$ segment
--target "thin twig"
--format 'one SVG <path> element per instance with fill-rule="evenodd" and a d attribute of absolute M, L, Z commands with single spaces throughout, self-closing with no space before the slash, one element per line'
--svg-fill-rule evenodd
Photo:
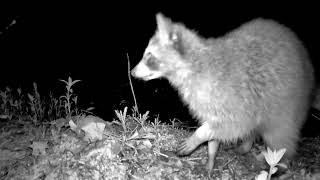
<path fill-rule="evenodd" d="M 141 114 L 139 112 L 137 103 L 133 87 L 132 85 L 130 69 L 130 62 L 128 53 L 127 52 L 128 67 L 128 76 L 130 84 L 131 90 L 132 92 L 135 105 L 135 108 L 138 114 Z"/>

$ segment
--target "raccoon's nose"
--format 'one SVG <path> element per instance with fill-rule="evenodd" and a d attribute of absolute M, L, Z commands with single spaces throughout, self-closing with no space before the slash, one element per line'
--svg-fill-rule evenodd
<path fill-rule="evenodd" d="M 133 68 L 131 71 L 131 76 L 135 77 L 136 75 L 136 68 Z"/>

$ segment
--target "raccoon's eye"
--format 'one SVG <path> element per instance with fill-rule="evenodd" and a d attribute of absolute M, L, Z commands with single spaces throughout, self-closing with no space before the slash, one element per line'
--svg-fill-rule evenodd
<path fill-rule="evenodd" d="M 147 59 L 146 64 L 151 70 L 158 70 L 160 66 L 159 60 L 154 56 L 150 53 L 147 53 L 145 58 Z"/>

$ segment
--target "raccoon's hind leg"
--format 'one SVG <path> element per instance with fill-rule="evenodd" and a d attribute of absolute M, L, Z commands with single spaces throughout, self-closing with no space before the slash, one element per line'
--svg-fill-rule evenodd
<path fill-rule="evenodd" d="M 292 159 L 296 152 L 296 148 L 298 139 L 299 132 L 296 130 L 294 126 L 290 126 L 291 125 L 285 125 L 269 128 L 262 133 L 262 136 L 265 142 L 266 146 L 270 147 L 273 150 L 277 150 L 277 151 L 283 148 L 286 148 L 286 152 L 284 156 L 285 157 L 281 159 L 284 161 L 287 161 L 291 159 Z"/>
<path fill-rule="evenodd" d="M 238 147 L 237 147 L 235 151 L 240 154 L 244 154 L 249 152 L 252 147 L 253 143 L 255 139 L 256 138 L 252 135 L 248 137 L 244 139 L 243 138 L 241 145 Z"/>

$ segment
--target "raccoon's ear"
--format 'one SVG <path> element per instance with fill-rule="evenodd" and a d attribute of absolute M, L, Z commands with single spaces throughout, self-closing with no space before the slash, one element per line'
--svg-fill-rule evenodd
<path fill-rule="evenodd" d="M 174 32 L 174 27 L 173 29 L 172 21 L 168 18 L 166 18 L 163 14 L 159 13 L 156 16 L 157 23 L 159 35 L 160 42 L 165 45 L 172 44 L 178 39 L 176 32 Z"/>

